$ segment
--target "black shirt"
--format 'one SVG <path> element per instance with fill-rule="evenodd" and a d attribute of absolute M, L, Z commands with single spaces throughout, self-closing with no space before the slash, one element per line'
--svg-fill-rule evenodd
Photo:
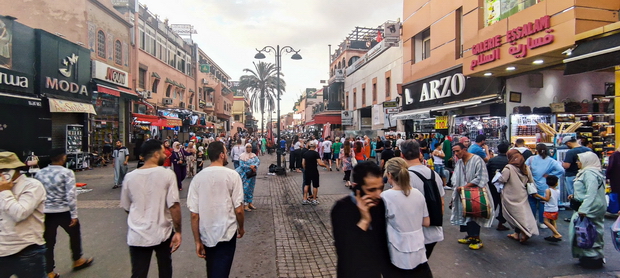
<path fill-rule="evenodd" d="M 391 149 L 386 149 L 381 152 L 381 160 L 385 161 L 384 164 L 388 162 L 387 161 L 395 156 L 393 149 L 389 148 Z"/>
<path fill-rule="evenodd" d="M 508 163 L 508 159 L 506 155 L 507 154 L 499 154 L 499 155 L 492 158 L 488 161 L 487 166 L 488 175 L 489 177 L 489 181 L 491 181 L 495 175 L 496 171 L 498 170 L 501 172 L 503 169 Z"/>
<path fill-rule="evenodd" d="M 380 140 L 376 142 L 376 145 L 375 150 L 377 150 L 384 151 L 380 149 L 384 148 L 384 142 L 381 140 Z"/>
<path fill-rule="evenodd" d="M 359 210 L 350 195 L 336 202 L 331 212 L 331 216 L 335 246 L 338 258 L 337 265 L 337 277 L 356 277 L 380 278 L 382 273 L 386 276 L 388 267 L 391 265 L 389 255 L 386 228 L 385 207 L 383 202 L 370 209 L 370 212 L 372 221 L 370 227 L 367 231 L 360 229 L 357 225 L 361 217 Z"/>
<path fill-rule="evenodd" d="M 317 159 L 321 159 L 319 153 L 313 150 L 307 150 L 302 156 L 303 160 L 305 160 L 305 171 L 307 175 L 309 173 L 318 174 L 318 166 Z"/>

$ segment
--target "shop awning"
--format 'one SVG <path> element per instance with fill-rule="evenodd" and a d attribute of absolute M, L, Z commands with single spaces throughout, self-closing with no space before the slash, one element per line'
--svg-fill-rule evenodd
<path fill-rule="evenodd" d="M 13 105 L 17 105 L 33 107 L 42 107 L 42 103 L 40 98 L 20 95 L 7 94 L 5 93 L 0 93 L 0 103 L 4 103 Z"/>
<path fill-rule="evenodd" d="M 160 120 L 160 117 L 155 115 L 148 115 L 142 114 L 132 113 L 132 117 L 134 118 L 134 122 L 139 123 L 147 123 L 151 124 Z"/>
<path fill-rule="evenodd" d="M 328 114 L 326 115 L 318 114 L 314 116 L 314 120 L 315 124 L 325 124 L 329 122 L 331 124 L 341 124 L 341 116 L 340 114 L 336 115 L 332 115 Z"/>
<path fill-rule="evenodd" d="M 431 111 L 444 111 L 451 110 L 457 108 L 472 106 L 478 105 L 498 98 L 498 96 L 496 95 L 490 95 L 492 96 L 487 96 L 478 98 L 474 100 L 467 100 L 460 102 L 449 104 L 434 108 L 431 109 Z"/>
<path fill-rule="evenodd" d="M 430 109 L 428 108 L 424 108 L 422 109 L 416 109 L 412 110 L 404 111 L 393 116 L 392 117 L 393 120 L 403 120 L 422 119 L 429 118 L 430 116 Z"/>
<path fill-rule="evenodd" d="M 593 40 L 580 43 L 571 53 L 571 57 L 564 60 L 566 65 L 564 73 L 565 75 L 569 75 L 592 71 L 604 69 L 620 65 L 620 33 L 614 35 L 608 36 Z"/>
<path fill-rule="evenodd" d="M 55 99 L 53 98 L 48 98 L 49 100 L 50 112 L 55 113 L 85 113 L 92 114 L 96 115 L 96 113 L 93 105 L 91 104 L 71 101 Z"/>
<path fill-rule="evenodd" d="M 163 116 L 156 122 L 154 122 L 150 125 L 154 126 L 171 127 L 182 126 L 182 122 L 181 119 L 173 117 Z"/>
<path fill-rule="evenodd" d="M 122 92 L 124 98 L 125 97 L 131 99 L 137 100 L 139 99 L 139 95 L 135 92 L 131 91 L 131 90 L 116 86 L 108 85 L 104 85 L 97 83 L 97 90 L 99 93 L 103 93 L 118 97 L 120 97 Z"/>

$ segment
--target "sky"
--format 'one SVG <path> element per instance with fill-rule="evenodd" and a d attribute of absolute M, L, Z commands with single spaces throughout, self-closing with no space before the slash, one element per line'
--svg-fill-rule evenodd
<path fill-rule="evenodd" d="M 198 31 L 192 38 L 206 54 L 218 64 L 234 81 L 244 74 L 243 69 L 253 67 L 255 51 L 269 45 L 291 46 L 297 50 L 301 50 L 302 60 L 290 60 L 291 53 L 282 56 L 282 70 L 287 86 L 281 101 L 281 114 L 291 112 L 295 102 L 306 88 L 322 88 L 320 81 L 329 79 L 329 43 L 333 52 L 355 26 L 366 27 L 376 27 L 389 20 L 402 19 L 403 0 L 173 0 L 139 0 L 153 13 L 159 16 L 160 20 L 169 19 L 169 24 L 191 24 Z M 275 63 L 275 55 L 266 53 L 265 62 Z"/>

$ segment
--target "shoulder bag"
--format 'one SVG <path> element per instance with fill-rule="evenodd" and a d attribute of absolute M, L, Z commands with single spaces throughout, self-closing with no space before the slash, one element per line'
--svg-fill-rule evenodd
<path fill-rule="evenodd" d="M 527 167 L 528 175 L 528 180 L 526 184 L 526 188 L 528 195 L 530 195 L 538 193 L 538 190 L 530 171 L 529 166 Z"/>

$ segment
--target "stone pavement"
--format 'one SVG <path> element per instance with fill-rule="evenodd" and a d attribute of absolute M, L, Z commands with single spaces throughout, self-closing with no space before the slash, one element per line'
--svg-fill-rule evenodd
<path fill-rule="evenodd" d="M 275 157 L 266 155 L 261 158 L 254 202 L 258 210 L 246 213 L 246 235 L 238 241 L 231 277 L 335 277 L 336 258 L 329 215 L 333 202 L 351 192 L 341 183 L 343 172 L 321 170 L 320 205 L 301 205 L 301 173 L 290 173 L 286 176 L 266 176 L 268 165 L 275 162 Z M 555 244 L 550 244 L 541 239 L 549 234 L 549 230 L 541 230 L 542 236 L 533 237 L 528 244 L 522 245 L 506 238 L 507 232 L 498 232 L 494 228 L 482 229 L 482 236 L 485 246 L 482 250 L 469 250 L 466 246 L 456 243 L 456 239 L 463 236 L 456 227 L 449 224 L 449 211 L 447 207 L 444 222 L 445 240 L 438 244 L 429 262 L 435 277 L 580 277 L 620 277 L 620 257 L 611 244 L 609 232 L 605 233 L 607 263 L 605 269 L 593 271 L 574 267 L 575 260 L 571 258 L 569 243 L 565 241 Z M 112 169 L 108 167 L 76 173 L 78 182 L 86 182 L 93 191 L 78 195 L 85 255 L 97 257 L 93 267 L 77 272 L 70 272 L 70 257 L 66 233 L 59 232 L 56 254 L 58 271 L 64 277 L 128 277 L 130 272 L 129 254 L 126 244 L 126 214 L 118 207 L 120 190 L 111 190 Z M 189 212 L 184 205 L 190 179 L 186 179 L 181 195 L 183 207 L 183 242 L 180 248 L 173 256 L 174 277 L 205 277 L 205 263 L 195 255 L 189 219 Z M 149 277 L 157 277 L 156 262 L 154 258 L 151 263 Z M 559 229 L 562 234 L 567 235 L 567 223 L 559 221 Z M 571 212 L 563 211 L 560 218 L 568 216 Z M 605 224 L 607 228 L 614 220 L 608 219 Z M 446 201 L 452 191 L 447 191 Z"/>

